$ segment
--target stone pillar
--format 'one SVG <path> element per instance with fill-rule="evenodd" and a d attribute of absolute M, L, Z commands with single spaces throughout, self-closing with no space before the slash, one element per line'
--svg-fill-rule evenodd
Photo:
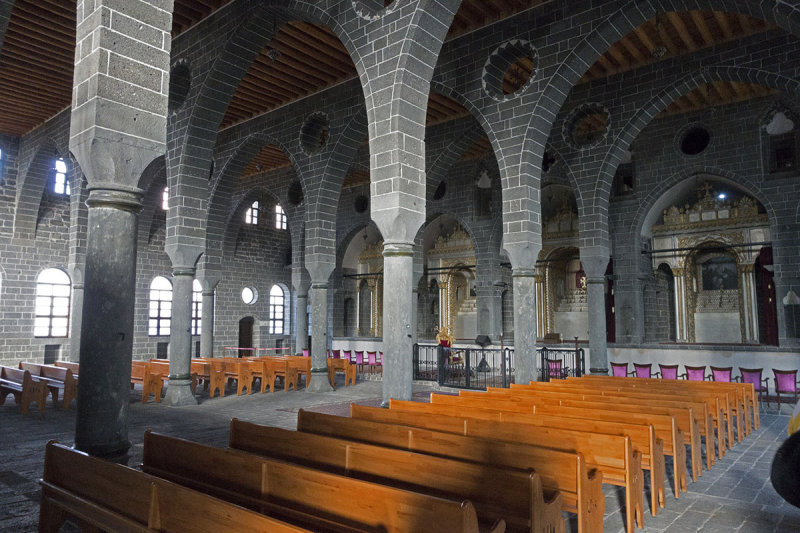
<path fill-rule="evenodd" d="M 548 331 L 547 300 L 547 295 L 545 269 L 537 268 L 534 279 L 536 286 L 537 316 L 537 334 L 538 338 L 544 338 Z"/>
<path fill-rule="evenodd" d="M 173 267 L 172 313 L 169 352 L 170 369 L 169 381 L 164 403 L 169 406 L 180 406 L 198 404 L 191 390 L 191 355 L 192 349 L 191 323 L 193 287 L 195 272 L 195 267 Z"/>
<path fill-rule="evenodd" d="M 676 342 L 688 342 L 688 304 L 686 290 L 686 286 L 685 269 L 681 268 L 672 268 L 674 279 L 674 299 L 676 323 Z"/>
<path fill-rule="evenodd" d="M 312 366 L 310 380 L 307 386 L 307 390 L 313 392 L 328 392 L 333 390 L 328 380 L 327 367 L 328 307 L 327 291 L 329 286 L 327 282 L 312 281 L 310 294 L 311 298 L 312 328 L 311 350 Z"/>
<path fill-rule="evenodd" d="M 536 350 L 537 312 L 535 269 L 529 268 L 512 268 L 513 283 L 514 313 L 515 383 L 526 384 L 537 379 L 537 354 Z"/>
<path fill-rule="evenodd" d="M 590 358 L 588 371 L 592 374 L 599 374 L 603 375 L 608 373 L 607 338 L 605 300 L 605 276 L 599 277 L 587 277 L 588 321 Z"/>
<path fill-rule="evenodd" d="M 75 448 L 97 456 L 122 456 L 130 446 L 127 429 L 134 318 L 138 213 L 141 208 L 141 191 L 137 189 L 117 188 L 94 188 L 90 186 L 86 261 L 80 341 L 80 376 L 77 399 Z"/>
<path fill-rule="evenodd" d="M 215 295 L 215 287 L 210 288 L 203 288 L 202 295 L 201 335 L 201 344 L 200 349 L 201 357 L 208 358 L 213 357 L 214 347 L 214 317 Z"/>
<path fill-rule="evenodd" d="M 69 361 L 75 362 L 79 362 L 80 356 L 80 347 L 84 293 L 84 284 L 73 282 L 72 287 L 70 321 L 70 344 Z"/>
<path fill-rule="evenodd" d="M 91 454 L 111 457 L 124 455 L 130 446 L 127 430 L 133 336 L 138 212 L 143 204 L 139 180 L 148 165 L 165 152 L 173 1 L 142 0 L 138 2 L 119 2 L 115 0 L 78 0 L 76 6 L 76 46 L 69 148 L 86 177 L 88 188 L 87 242 L 80 340 L 80 378 L 78 388 L 75 447 Z"/>
<path fill-rule="evenodd" d="M 739 279 L 742 308 L 741 314 L 744 327 L 742 334 L 743 341 L 747 343 L 758 343 L 759 339 L 758 320 L 758 308 L 754 272 L 754 264 L 738 265 L 739 275 Z"/>
<path fill-rule="evenodd" d="M 384 283 L 391 283 L 383 297 L 383 311 L 384 323 L 392 325 L 383 331 L 383 404 L 388 404 L 389 399 L 410 400 L 412 388 L 412 353 L 413 347 L 412 316 L 414 312 L 413 292 L 413 246 L 409 243 L 385 243 L 383 252 L 384 260 Z"/>
<path fill-rule="evenodd" d="M 295 352 L 300 354 L 304 350 L 309 349 L 308 342 L 308 292 L 298 292 L 296 302 L 296 311 Z"/>

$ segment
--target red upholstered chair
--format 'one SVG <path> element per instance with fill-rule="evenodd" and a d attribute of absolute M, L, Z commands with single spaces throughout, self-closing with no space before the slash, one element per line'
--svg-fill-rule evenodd
<path fill-rule="evenodd" d="M 798 392 L 800 392 L 798 388 L 797 375 L 798 370 L 783 370 L 773 369 L 775 381 L 775 388 L 778 400 L 778 405 L 780 409 L 780 398 L 781 394 L 789 394 L 793 395 L 794 403 L 797 403 Z"/>
<path fill-rule="evenodd" d="M 332 350 L 332 358 L 336 359 L 340 359 L 341 357 L 341 350 Z"/>
<path fill-rule="evenodd" d="M 669 379 L 678 380 L 678 371 L 679 365 L 669 365 L 659 364 L 660 371 L 662 379 Z"/>
<path fill-rule="evenodd" d="M 612 370 L 612 375 L 616 377 L 628 377 L 628 363 L 621 363 L 609 362 Z"/>
<path fill-rule="evenodd" d="M 694 366 L 684 365 L 686 372 L 681 375 L 684 379 L 695 381 L 705 381 L 705 377 L 706 366 Z"/>
<path fill-rule="evenodd" d="M 732 371 L 733 367 L 720 367 L 710 366 L 711 372 L 711 379 L 716 382 L 724 382 L 728 383 L 733 381 L 732 376 Z"/>
<path fill-rule="evenodd" d="M 649 378 L 653 377 L 652 368 L 652 364 L 633 363 L 634 369 L 634 376 L 641 378 Z M 656 372 L 655 376 L 660 378 L 660 373 Z"/>
<path fill-rule="evenodd" d="M 753 384 L 755 390 L 758 394 L 760 402 L 761 401 L 764 396 L 769 406 L 768 385 L 769 378 L 762 378 L 763 368 L 745 368 L 739 367 L 740 373 L 739 381 L 743 383 L 749 383 Z"/>
<path fill-rule="evenodd" d="M 565 379 L 568 375 L 568 369 L 563 367 L 563 361 L 560 359 L 546 359 L 548 374 L 549 379 Z"/>

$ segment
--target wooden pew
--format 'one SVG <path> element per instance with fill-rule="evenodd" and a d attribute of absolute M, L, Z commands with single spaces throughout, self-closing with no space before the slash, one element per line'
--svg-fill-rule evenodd
<path fill-rule="evenodd" d="M 182 533 L 186 531 L 201 533 L 216 533 L 220 531 L 267 531 L 277 533 L 294 533 L 308 531 L 141 472 L 131 468 L 93 457 L 51 441 L 46 447 L 43 477 L 40 481 L 41 493 L 38 532 L 43 533 L 58 533 L 67 519 L 79 523 L 82 531 L 109 531 Z"/>
<path fill-rule="evenodd" d="M 555 387 L 546 387 L 530 385 L 513 385 L 510 389 L 490 387 L 486 389 L 488 394 L 500 394 L 510 397 L 537 395 L 564 404 L 564 402 L 589 402 L 597 404 L 612 404 L 617 411 L 638 411 L 674 415 L 678 424 L 678 429 L 688 436 L 692 461 L 692 470 L 693 480 L 702 475 L 701 455 L 702 437 L 705 436 L 706 462 L 708 470 L 715 462 L 715 437 L 713 421 L 705 402 L 692 402 L 684 400 L 659 398 L 652 400 L 644 398 L 634 398 L 621 394 L 614 396 L 588 390 L 562 390 Z M 476 391 L 463 391 L 465 395 L 472 394 Z"/>
<path fill-rule="evenodd" d="M 541 478 L 544 491 L 549 494 L 560 492 L 562 496 L 562 510 L 576 515 L 579 533 L 602 531 L 605 506 L 605 498 L 602 492 L 602 474 L 595 469 L 589 470 L 582 454 L 517 443 L 470 437 L 457 434 L 348 417 L 341 417 L 311 412 L 301 409 L 298 415 L 298 431 L 339 438 L 459 460 L 524 470 L 535 470 Z M 240 439 L 239 433 L 247 431 L 254 425 L 234 420 L 231 427 L 231 440 Z M 358 411 L 361 407 L 351 403 L 351 412 Z"/>
<path fill-rule="evenodd" d="M 251 362 L 245 359 L 233 358 L 219 358 L 210 360 L 212 365 L 216 371 L 222 372 L 226 380 L 228 386 L 232 386 L 234 380 L 237 385 L 237 395 L 242 395 L 246 389 L 248 394 L 252 394 L 254 377 L 251 367 Z"/>
<path fill-rule="evenodd" d="M 311 357 L 295 356 L 281 356 L 287 360 L 289 364 L 289 368 L 297 370 L 298 377 L 305 377 L 305 386 L 308 386 L 311 375 Z"/>
<path fill-rule="evenodd" d="M 144 437 L 143 470 L 147 472 L 230 501 L 259 509 L 277 518 L 317 530 L 336 530 L 335 524 L 389 532 L 478 532 L 478 522 L 474 507 L 470 502 L 445 499 L 350 478 L 234 450 L 216 448 L 156 434 L 148 430 Z M 506 529 L 501 521 L 493 530 L 499 533 Z"/>
<path fill-rule="evenodd" d="M 142 384 L 142 403 L 146 403 L 152 393 L 156 402 L 160 403 L 164 380 L 163 375 L 151 371 L 149 362 L 143 361 L 132 361 L 131 372 L 131 390 L 137 384 Z"/>
<path fill-rule="evenodd" d="M 60 367 L 67 368 L 71 370 L 75 379 L 78 379 L 79 375 L 79 363 L 75 362 L 61 361 L 54 362 L 54 366 Z"/>
<path fill-rule="evenodd" d="M 550 390 L 533 390 L 518 388 L 512 390 L 489 387 L 486 393 L 475 391 L 460 391 L 460 395 L 465 396 L 486 395 L 512 399 L 518 399 L 539 397 L 560 406 L 613 410 L 619 412 L 649 413 L 674 416 L 679 430 L 687 436 L 692 460 L 692 477 L 694 482 L 702 475 L 701 454 L 702 441 L 701 436 L 706 430 L 707 446 L 707 462 L 710 470 L 713 447 L 709 449 L 709 442 L 713 446 L 713 427 L 707 413 L 706 404 L 698 402 L 687 405 L 673 403 L 669 405 L 661 401 L 650 403 L 641 399 L 632 399 L 618 396 L 614 397 L 586 394 L 579 392 L 562 392 Z M 706 424 L 699 424 L 703 419 L 702 413 L 705 413 Z M 699 417 L 693 412 L 697 408 L 701 413 Z"/>
<path fill-rule="evenodd" d="M 517 402 L 498 400 L 488 397 L 484 393 L 483 397 L 462 397 L 432 394 L 428 410 L 434 410 L 439 414 L 494 420 L 498 418 L 502 421 L 528 424 L 555 429 L 579 427 L 586 432 L 609 434 L 629 437 L 634 449 L 642 452 L 642 467 L 651 471 L 651 513 L 656 517 L 659 507 L 665 506 L 665 481 L 666 471 L 664 458 L 666 446 L 664 438 L 671 438 L 670 432 L 663 429 L 657 430 L 652 422 L 641 417 L 633 420 L 626 416 L 588 417 L 581 419 L 580 424 L 563 413 L 551 412 L 544 414 L 537 413 L 533 401 Z M 675 474 L 675 490 L 676 498 L 680 496 L 680 490 L 686 491 L 685 450 L 680 446 L 677 461 L 683 460 L 683 465 L 678 464 Z M 406 402 L 395 402 L 395 407 L 401 409 L 419 409 Z M 683 435 L 671 435 L 681 440 Z"/>
<path fill-rule="evenodd" d="M 620 391 L 638 390 L 652 394 L 660 394 L 675 397 L 679 396 L 695 399 L 707 400 L 717 425 L 719 443 L 725 442 L 725 446 L 718 446 L 722 457 L 726 452 L 726 447 L 731 448 L 733 441 L 733 407 L 731 403 L 731 397 L 736 395 L 717 388 L 696 387 L 690 384 L 699 382 L 655 379 L 649 380 L 642 378 L 616 378 L 608 376 L 592 376 L 592 378 L 577 382 L 574 378 L 567 378 L 566 383 L 583 383 L 585 387 L 608 388 L 613 388 Z M 714 400 L 719 404 L 717 409 L 712 408 Z M 723 421 L 727 421 L 727 428 L 723 425 Z"/>
<path fill-rule="evenodd" d="M 332 388 L 334 386 L 335 376 L 337 372 L 341 372 L 345 374 L 345 387 L 349 384 L 355 385 L 356 377 L 356 366 L 351 364 L 349 360 L 343 359 L 336 359 L 330 358 L 327 360 L 328 374 L 328 378 Z"/>
<path fill-rule="evenodd" d="M 150 359 L 149 361 L 151 373 L 152 372 L 160 374 L 165 382 L 169 382 L 170 368 L 170 364 L 168 360 L 164 359 Z M 200 379 L 198 375 L 192 371 L 190 365 L 190 378 L 191 382 L 190 387 L 193 395 L 196 394 L 196 390 Z"/>
<path fill-rule="evenodd" d="M 0 405 L 4 404 L 6 399 L 9 394 L 13 395 L 23 414 L 27 414 L 31 403 L 36 402 L 40 412 L 44 412 L 48 390 L 45 383 L 34 381 L 29 371 L 17 369 L 10 367 L 0 366 Z"/>
<path fill-rule="evenodd" d="M 64 410 L 68 409 L 73 399 L 77 398 L 77 379 L 74 378 L 71 370 L 67 368 L 21 361 L 19 364 L 20 369 L 29 371 L 33 380 L 44 383 L 50 392 L 54 404 L 57 404 L 60 391 L 64 390 L 61 408 Z"/>
<path fill-rule="evenodd" d="M 466 413 L 437 415 L 430 408 L 435 406 L 425 403 L 390 400 L 390 410 L 351 405 L 351 416 L 374 421 L 423 428 L 474 437 L 527 444 L 583 454 L 589 467 L 598 469 L 603 474 L 603 482 L 625 487 L 626 499 L 626 525 L 629 532 L 634 531 L 636 522 L 643 528 L 644 518 L 642 452 L 633 448 L 630 437 L 616 435 L 538 426 L 527 423 L 503 422 L 503 413 L 496 413 L 494 419 L 469 418 Z M 438 406 L 440 410 L 448 406 Z"/>
<path fill-rule="evenodd" d="M 285 392 L 292 386 L 296 391 L 298 384 L 298 373 L 296 368 L 290 368 L 288 360 L 283 357 L 277 356 L 267 356 L 265 357 L 255 358 L 249 359 L 254 363 L 252 367 L 254 377 L 260 378 L 261 382 L 261 393 L 265 392 L 269 388 L 270 392 L 274 392 L 276 379 L 283 380 Z"/>
<path fill-rule="evenodd" d="M 212 398 L 217 394 L 224 398 L 225 392 L 226 378 L 221 368 L 216 368 L 207 358 L 193 358 L 191 361 L 191 373 L 197 376 L 198 385 L 202 381 L 205 390 L 209 391 L 209 397 Z"/>
<path fill-rule="evenodd" d="M 722 423 L 725 419 L 718 395 L 710 393 L 683 391 L 683 394 L 677 394 L 673 391 L 665 390 L 649 390 L 645 388 L 631 388 L 623 385 L 605 384 L 601 382 L 588 381 L 559 380 L 558 383 L 542 383 L 532 382 L 527 385 L 513 385 L 512 389 L 525 388 L 544 390 L 553 388 L 565 391 L 572 391 L 590 394 L 600 394 L 604 396 L 625 397 L 652 402 L 674 402 L 678 401 L 699 402 L 706 404 L 709 415 L 712 421 L 712 426 L 717 430 L 717 453 L 720 458 L 726 454 L 725 438 L 726 432 Z"/>
<path fill-rule="evenodd" d="M 551 501 L 545 501 L 540 477 L 535 472 L 438 457 L 309 433 L 239 422 L 235 418 L 231 424 L 229 446 L 236 449 L 338 474 L 414 491 L 458 500 L 467 499 L 475 506 L 479 522 L 487 526 L 504 519 L 510 531 L 528 531 L 532 533 L 564 533 L 565 525 L 561 513 L 562 497 L 556 492 Z"/>

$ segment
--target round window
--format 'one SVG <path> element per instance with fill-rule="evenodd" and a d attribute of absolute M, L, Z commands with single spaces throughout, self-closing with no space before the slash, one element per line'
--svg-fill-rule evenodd
<path fill-rule="evenodd" d="M 686 155 L 697 155 L 704 151 L 708 146 L 710 142 L 710 133 L 704 128 L 700 126 L 697 126 L 687 130 L 680 142 L 680 151 Z"/>
<path fill-rule="evenodd" d="M 256 302 L 258 298 L 258 294 L 257 290 L 253 287 L 244 287 L 241 292 L 241 296 L 242 300 L 245 304 L 251 305 Z"/>

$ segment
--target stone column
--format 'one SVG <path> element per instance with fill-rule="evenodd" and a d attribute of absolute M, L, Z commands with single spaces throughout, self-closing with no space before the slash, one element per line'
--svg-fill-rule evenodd
<path fill-rule="evenodd" d="M 80 356 L 80 347 L 84 293 L 84 284 L 73 282 L 72 287 L 70 321 L 70 346 L 69 361 L 75 362 L 79 362 Z"/>
<path fill-rule="evenodd" d="M 536 286 L 537 310 L 537 334 L 538 338 L 544 338 L 548 330 L 547 302 L 546 277 L 542 268 L 537 268 L 536 273 L 534 278 Z"/>
<path fill-rule="evenodd" d="M 605 276 L 600 277 L 587 277 L 588 322 L 590 359 L 589 364 L 589 373 L 594 374 L 599 374 L 603 375 L 608 373 L 607 338 L 605 300 Z"/>
<path fill-rule="evenodd" d="M 328 380 L 327 369 L 327 359 L 328 307 L 327 292 L 328 282 L 312 281 L 310 294 L 311 298 L 312 328 L 311 350 L 312 366 L 310 381 L 307 385 L 307 390 L 313 392 L 328 392 L 333 390 Z"/>
<path fill-rule="evenodd" d="M 688 342 L 688 306 L 686 290 L 685 269 L 681 268 L 672 268 L 674 279 L 674 295 L 675 305 L 676 327 L 676 342 Z"/>
<path fill-rule="evenodd" d="M 164 401 L 167 406 L 180 406 L 198 404 L 191 390 L 191 310 L 195 267 L 173 267 L 172 315 L 169 352 L 170 368 L 169 382 Z"/>
<path fill-rule="evenodd" d="M 295 342 L 296 346 L 295 351 L 297 353 L 301 353 L 309 348 L 308 343 L 308 292 L 302 292 L 304 293 L 297 292 L 296 315 L 296 321 Z"/>
<path fill-rule="evenodd" d="M 213 357 L 214 347 L 214 317 L 215 295 L 215 288 L 205 288 L 204 286 L 202 293 L 201 337 L 201 344 L 200 349 L 201 357 L 208 358 Z"/>
<path fill-rule="evenodd" d="M 758 343 L 759 336 L 758 323 L 758 312 L 754 272 L 754 264 L 738 265 L 741 300 L 742 304 L 742 316 L 744 327 L 742 334 L 743 341 L 749 343 Z"/>
<path fill-rule="evenodd" d="M 124 454 L 130 446 L 127 429 L 134 318 L 138 213 L 141 208 L 141 191 L 120 186 L 116 188 L 90 188 L 88 203 L 88 228 L 80 343 L 80 376 L 77 400 L 75 447 L 92 455 L 115 456 Z"/>
<path fill-rule="evenodd" d="M 412 298 L 413 282 L 413 246 L 409 243 L 385 243 L 383 252 L 384 260 L 384 283 L 390 284 L 384 294 L 383 303 L 384 323 L 391 325 L 383 331 L 383 403 L 388 404 L 390 398 L 401 400 L 410 400 L 412 387 L 412 357 L 413 341 L 412 326 L 413 302 Z"/>
<path fill-rule="evenodd" d="M 537 381 L 537 355 L 536 351 L 537 313 L 535 274 L 535 269 L 527 268 L 514 268 L 512 271 L 513 283 L 514 313 L 515 383 L 526 384 L 530 381 Z"/>

